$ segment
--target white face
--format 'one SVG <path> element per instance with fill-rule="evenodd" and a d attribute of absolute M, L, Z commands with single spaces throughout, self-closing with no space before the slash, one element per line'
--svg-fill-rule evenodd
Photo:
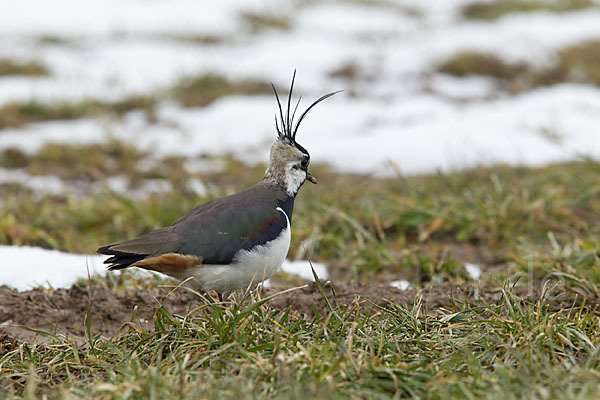
<path fill-rule="evenodd" d="M 270 162 L 265 175 L 265 179 L 284 187 L 289 196 L 295 196 L 299 189 L 306 180 L 316 184 L 316 179 L 308 172 L 308 168 L 310 161 L 310 157 L 305 150 L 301 150 L 297 144 L 293 145 L 279 138 L 273 145 L 271 149 Z"/>
<path fill-rule="evenodd" d="M 300 162 L 296 161 L 287 162 L 285 174 L 286 190 L 289 195 L 292 196 L 296 194 L 301 186 L 305 181 L 307 177 L 307 173 L 305 169 L 303 169 Z"/>

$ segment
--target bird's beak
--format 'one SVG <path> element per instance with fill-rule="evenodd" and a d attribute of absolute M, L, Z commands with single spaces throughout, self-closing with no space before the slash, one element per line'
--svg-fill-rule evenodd
<path fill-rule="evenodd" d="M 313 176 L 307 170 L 306 176 L 306 180 L 314 184 L 317 184 L 317 179 Z"/>

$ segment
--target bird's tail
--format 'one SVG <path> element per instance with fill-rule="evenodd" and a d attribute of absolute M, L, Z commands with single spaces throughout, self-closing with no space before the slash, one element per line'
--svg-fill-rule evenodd
<path fill-rule="evenodd" d="M 145 258 L 147 255 L 138 254 L 125 252 L 117 250 L 110 248 L 115 245 L 106 245 L 108 246 L 101 247 L 96 251 L 100 254 L 110 255 L 113 256 L 104 261 L 105 264 L 109 264 L 108 269 L 111 270 L 119 270 L 127 268 L 132 264 L 141 260 Z"/>

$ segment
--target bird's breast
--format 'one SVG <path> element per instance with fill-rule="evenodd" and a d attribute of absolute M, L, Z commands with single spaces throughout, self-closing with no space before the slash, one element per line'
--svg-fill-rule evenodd
<path fill-rule="evenodd" d="M 275 239 L 247 250 L 243 249 L 238 251 L 229 265 L 203 265 L 196 268 L 193 274 L 200 282 L 204 290 L 214 290 L 218 292 L 224 292 L 251 287 L 267 279 L 279 270 L 287 255 L 291 239 L 291 225 L 288 216 L 280 207 L 276 208 L 286 217 L 286 226 Z"/>

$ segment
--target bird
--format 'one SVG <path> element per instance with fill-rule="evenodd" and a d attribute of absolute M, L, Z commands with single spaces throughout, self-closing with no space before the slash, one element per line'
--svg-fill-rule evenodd
<path fill-rule="evenodd" d="M 169 226 L 158 229 L 138 237 L 98 248 L 97 253 L 111 256 L 104 261 L 109 270 L 120 270 L 132 267 L 158 272 L 199 287 L 202 292 L 215 291 L 219 296 L 240 289 L 253 288 L 270 277 L 281 268 L 289 249 L 291 238 L 291 227 L 294 202 L 299 190 L 306 181 L 316 184 L 317 180 L 308 170 L 310 159 L 310 153 L 296 141 L 297 131 L 302 121 L 315 106 L 340 91 L 327 93 L 316 100 L 295 119 L 302 95 L 298 99 L 292 113 L 291 109 L 296 71 L 294 71 L 287 101 L 285 114 L 275 85 L 271 83 L 277 105 L 275 119 L 276 141 L 271 145 L 268 167 L 261 181 L 242 191 L 198 205 Z"/>

